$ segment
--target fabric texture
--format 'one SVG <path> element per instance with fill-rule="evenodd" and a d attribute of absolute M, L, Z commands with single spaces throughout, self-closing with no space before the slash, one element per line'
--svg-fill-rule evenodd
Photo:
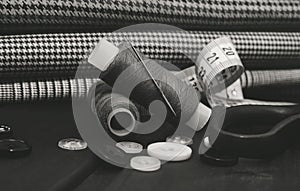
<path fill-rule="evenodd" d="M 96 78 L 94 79 L 88 79 L 85 78 L 81 79 L 63 79 L 41 80 L 28 81 L 10 82 L 0 84 L 0 103 L 15 102 L 23 102 L 34 101 L 32 102 L 40 101 L 63 100 L 74 98 L 75 99 L 82 99 L 86 98 L 89 88 L 95 83 L 100 80 Z"/>
<path fill-rule="evenodd" d="M 10 81 L 0 84 L 0 103 L 11 102 L 38 101 L 72 99 L 70 98 L 81 99 L 86 98 L 90 87 L 101 79 L 97 78 L 77 78 L 75 79 L 71 78 L 69 79 L 49 79 L 25 81 L 24 80 L 18 81 Z M 288 101 L 287 97 L 300 97 L 300 70 L 275 70 L 253 71 L 246 70 L 240 79 L 242 87 L 245 92 L 249 92 L 248 95 L 253 95 L 257 96 L 262 95 L 264 98 L 268 96 L 275 97 L 272 94 L 282 95 L 285 101 Z M 257 93 L 253 94 L 253 90 L 257 89 Z M 186 79 L 180 79 L 184 81 Z"/>
<path fill-rule="evenodd" d="M 0 28 L 1 33 L 13 33 L 40 32 L 87 31 L 112 30 L 132 24 L 143 23 L 160 23 L 169 24 L 187 29 L 200 30 L 198 29 L 237 30 L 283 30 L 295 30 L 300 25 L 300 2 L 297 0 L 233 0 L 226 1 L 220 0 L 150 0 L 47 0 L 4 0 L 0 2 Z M 278 25 L 283 27 L 278 28 Z"/>
<path fill-rule="evenodd" d="M 287 86 L 285 87 L 291 86 L 300 85 L 300 72 L 299 68 L 294 70 L 261 70 L 255 71 L 257 70 L 251 71 L 245 71 L 244 75 L 242 75 L 241 80 L 242 87 L 252 88 L 253 87 L 261 87 L 269 86 L 267 87 L 274 86 Z"/>
<path fill-rule="evenodd" d="M 50 0 L 2 0 L 0 4 L 0 55 L 0 102 L 12 102 L 44 100 L 58 100 L 72 97 L 83 98 L 91 84 L 97 81 L 92 74 L 95 68 L 86 62 L 89 53 L 102 37 L 117 45 L 128 38 L 136 48 L 151 59 L 162 60 L 172 64 L 181 69 L 191 66 L 204 46 L 212 40 L 222 36 L 229 36 L 232 40 L 246 69 L 241 79 L 244 92 L 254 92 L 251 90 L 257 89 L 265 94 L 274 90 L 267 90 L 274 87 L 277 91 L 284 91 L 284 87 L 298 87 L 300 76 L 299 68 L 300 54 L 300 1 L 296 0 L 169 0 L 162 1 L 154 0 Z M 161 23 L 179 27 L 189 32 L 171 30 L 157 31 L 147 29 L 128 32 L 110 32 L 123 27 L 140 23 Z M 273 95 L 268 95 L 271 100 Z M 75 73 L 78 78 L 74 79 Z"/>
<path fill-rule="evenodd" d="M 212 40 L 221 36 L 229 36 L 232 40 L 246 68 L 251 70 L 251 64 L 255 59 L 256 63 L 261 63 L 263 69 L 266 67 L 265 60 L 271 60 L 268 65 L 282 66 L 284 68 L 291 68 L 288 62 L 280 62 L 283 58 L 288 60 L 292 63 L 299 63 L 300 53 L 300 33 L 259 32 L 228 32 L 199 31 L 190 33 L 180 32 L 159 32 L 95 33 L 43 34 L 36 35 L 0 36 L 0 71 L 1 77 L 26 77 L 26 75 L 31 77 L 44 76 L 73 76 L 78 67 L 88 56 L 90 52 L 102 37 L 104 37 L 116 45 L 128 38 L 136 48 L 150 58 L 153 59 L 168 61 L 180 68 L 186 68 L 192 64 L 191 58 L 195 62 L 197 57 L 203 46 Z M 85 72 L 93 68 L 88 64 L 82 64 L 80 70 Z M 251 60 L 250 65 L 246 60 Z"/>

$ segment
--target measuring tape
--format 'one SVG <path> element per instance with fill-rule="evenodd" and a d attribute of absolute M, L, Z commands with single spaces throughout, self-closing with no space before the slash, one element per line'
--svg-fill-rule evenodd
<path fill-rule="evenodd" d="M 203 49 L 199 55 L 196 65 L 177 72 L 173 72 L 176 76 L 184 82 L 195 88 L 199 94 L 202 94 L 209 88 L 219 87 L 220 89 L 219 96 L 223 97 L 222 103 L 227 107 L 237 106 L 244 105 L 259 105 L 282 106 L 295 105 L 294 103 L 286 102 L 281 102 L 263 101 L 248 99 L 244 99 L 240 78 L 243 77 L 244 68 L 240 59 L 236 51 L 234 46 L 231 41 L 228 37 L 221 37 L 211 42 L 206 46 Z M 225 89 L 221 89 L 222 85 L 224 86 L 225 83 Z"/>
<path fill-rule="evenodd" d="M 208 89 L 216 89 L 223 90 L 222 86 L 228 87 L 237 80 L 238 80 L 244 71 L 244 68 L 242 63 L 234 46 L 231 41 L 229 37 L 221 37 L 211 42 L 203 48 L 198 57 L 196 63 L 196 71 L 201 85 L 203 89 L 207 90 Z"/>

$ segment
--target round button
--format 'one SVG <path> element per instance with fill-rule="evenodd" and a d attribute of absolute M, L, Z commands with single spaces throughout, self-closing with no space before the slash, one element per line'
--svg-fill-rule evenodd
<path fill-rule="evenodd" d="M 167 137 L 166 142 L 171 142 L 180 144 L 185 145 L 191 145 L 193 144 L 193 140 L 191 138 L 183 136 L 173 136 L 171 137 Z"/>
<path fill-rule="evenodd" d="M 161 166 L 161 162 L 156 158 L 148 156 L 136 156 L 131 159 L 130 164 L 131 167 L 136 170 L 147 172 L 159 170 Z"/>
<path fill-rule="evenodd" d="M 0 139 L 3 139 L 11 137 L 13 134 L 12 128 L 6 125 L 0 125 Z"/>
<path fill-rule="evenodd" d="M 186 160 L 190 158 L 192 153 L 192 149 L 189 147 L 188 146 L 176 143 L 168 142 L 157 142 L 159 143 L 154 143 L 149 145 L 147 149 L 148 154 L 153 157 L 157 158 L 161 160 L 168 161 L 181 161 Z"/>
<path fill-rule="evenodd" d="M 58 142 L 58 146 L 61 148 L 65 150 L 73 150 L 71 151 L 79 150 L 83 150 L 87 148 L 87 143 L 84 141 L 79 139 L 73 138 L 65 138 L 67 139 L 63 139 Z"/>
<path fill-rule="evenodd" d="M 24 141 L 23 140 L 7 139 L 2 139 L 4 140 L 0 140 L 0 156 L 12 157 L 16 157 L 28 155 L 31 152 L 32 148 L 31 146 Z"/>
<path fill-rule="evenodd" d="M 142 152 L 143 148 L 143 146 L 141 144 L 133 142 L 127 142 L 123 141 L 125 142 L 120 142 L 116 143 L 116 146 L 121 149 L 126 153 L 131 154 L 136 154 Z"/>

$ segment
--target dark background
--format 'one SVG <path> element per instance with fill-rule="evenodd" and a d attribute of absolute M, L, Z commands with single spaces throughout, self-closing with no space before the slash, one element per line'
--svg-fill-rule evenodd
<path fill-rule="evenodd" d="M 240 160 L 239 164 L 233 167 L 215 167 L 207 165 L 201 162 L 197 154 L 198 148 L 202 133 L 198 133 L 194 138 L 193 151 L 193 155 L 190 160 L 181 162 L 171 162 L 164 164 L 160 170 L 156 172 L 145 173 L 127 169 L 122 169 L 111 165 L 94 156 L 88 149 L 81 151 L 69 151 L 58 148 L 57 143 L 60 139 L 71 137 L 75 137 L 80 138 L 76 128 L 73 116 L 71 103 L 56 102 L 58 103 L 30 104 L 18 104 L 2 105 L 0 111 L 1 123 L 9 125 L 14 128 L 14 137 L 25 140 L 32 145 L 33 149 L 31 154 L 23 158 L 10 159 L 4 158 L 0 158 L 0 164 L 1 174 L 0 178 L 1 190 L 15 191 L 16 190 L 30 191 L 35 190 L 73 190 L 80 191 L 87 190 L 91 191 L 96 190 L 170 190 L 247 190 L 251 191 L 256 190 L 298 190 L 299 185 L 300 167 L 300 145 L 296 145 L 288 150 L 283 154 L 274 159 L 265 161 L 248 160 L 244 159 Z"/>

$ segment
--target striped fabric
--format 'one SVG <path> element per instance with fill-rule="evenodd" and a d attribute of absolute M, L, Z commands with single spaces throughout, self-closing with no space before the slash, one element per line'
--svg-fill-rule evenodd
<path fill-rule="evenodd" d="M 18 81 L 2 83 L 0 85 L 0 103 L 11 102 L 36 101 L 47 100 L 60 100 L 73 98 L 84 99 L 86 96 L 90 87 L 100 80 L 97 78 L 81 78 L 77 79 L 51 79 L 45 80 L 23 81 Z M 286 98 L 293 96 L 293 98 L 298 96 L 300 99 L 300 70 L 276 70 L 274 71 L 246 71 L 241 77 L 241 83 L 244 90 L 250 97 L 253 96 L 258 99 L 261 94 L 264 99 L 268 94 L 270 100 L 281 94 L 285 101 L 289 100 Z M 193 86 L 193 82 L 185 79 L 180 79 L 192 86 Z M 253 93 L 253 89 L 260 90 L 255 94 Z M 259 103 L 253 101 L 254 104 Z M 250 103 L 251 101 L 246 102 Z"/>
<path fill-rule="evenodd" d="M 199 31 L 197 32 L 130 32 L 124 33 L 120 32 L 116 33 L 85 33 L 53 34 L 7 36 L 0 36 L 0 71 L 1 77 L 26 77 L 26 75 L 35 76 L 43 76 L 48 75 L 54 77 L 56 74 L 58 77 L 74 75 L 74 73 L 82 61 L 87 58 L 89 53 L 102 36 L 116 44 L 123 41 L 126 36 L 132 43 L 135 46 L 149 58 L 169 61 L 181 68 L 185 68 L 191 64 L 191 60 L 187 59 L 187 56 L 195 61 L 202 47 L 212 40 L 221 36 L 230 36 L 238 52 L 244 63 L 246 69 L 251 69 L 251 65 L 247 65 L 247 60 L 255 60 L 260 63 L 265 67 L 264 61 L 260 61 L 267 59 L 271 60 L 270 65 L 275 64 L 280 65 L 280 59 L 295 60 L 298 64 L 300 57 L 300 33 L 253 32 L 225 32 Z M 84 64 L 79 67 L 84 70 L 90 70 L 92 66 Z M 281 63 L 282 67 L 289 68 L 289 63 Z"/>
<path fill-rule="evenodd" d="M 241 87 L 246 88 L 260 87 L 271 86 L 291 86 L 300 85 L 300 69 L 292 69 L 290 70 L 247 70 L 241 75 L 240 79 Z M 172 71 L 176 76 L 186 83 L 191 85 L 192 86 L 196 87 L 200 86 L 198 82 L 196 81 L 198 80 L 195 68 L 196 67 L 192 66 L 184 70 L 178 71 Z"/>
<path fill-rule="evenodd" d="M 32 102 L 42 101 L 61 100 L 71 99 L 80 100 L 85 99 L 88 93 L 89 88 L 94 84 L 101 80 L 94 78 L 96 79 L 66 79 L 46 80 L 28 81 L 12 82 L 4 83 L 0 84 L 0 103 L 9 103 Z M 279 105 L 285 105 L 290 103 L 263 102 L 252 100 L 246 100 L 242 101 L 235 101 L 230 105 L 240 105 L 247 104 L 260 105 L 264 104 Z"/>
<path fill-rule="evenodd" d="M 282 86 L 280 87 L 287 86 L 285 87 L 299 85 L 300 87 L 300 69 L 296 69 L 294 70 L 261 70 L 255 71 L 257 70 L 251 71 L 246 71 L 243 76 L 242 74 L 241 81 L 242 87 L 250 88 L 255 87 L 259 87 L 264 86 L 262 87 L 269 86 Z"/>
<path fill-rule="evenodd" d="M 300 25 L 300 2 L 296 0 L 202 0 L 119 0 L 2 0 L 0 3 L 0 31 L 3 33 L 17 33 L 18 29 L 22 29 L 22 32 L 38 32 L 43 31 L 47 32 L 54 31 L 94 31 L 113 30 L 125 26 L 138 23 L 163 23 L 194 30 L 204 29 L 231 30 L 248 30 L 252 29 L 259 30 L 295 30 Z"/>
<path fill-rule="evenodd" d="M 89 88 L 100 79 L 87 79 L 66 79 L 46 80 L 28 81 L 12 82 L 4 83 L 0 84 L 0 103 L 19 102 L 38 101 L 59 100 L 70 99 L 72 98 L 77 99 L 81 99 L 86 98 Z"/>

